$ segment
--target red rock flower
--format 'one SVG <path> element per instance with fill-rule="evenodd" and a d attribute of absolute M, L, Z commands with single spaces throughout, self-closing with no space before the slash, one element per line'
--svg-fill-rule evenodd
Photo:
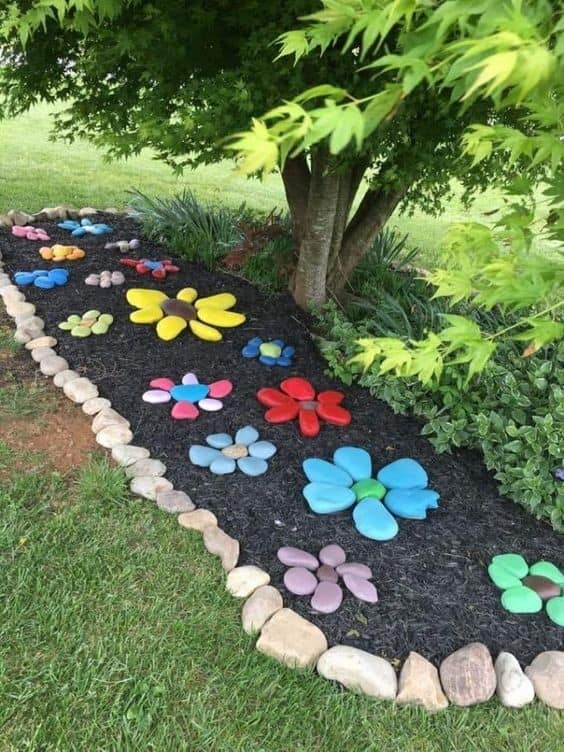
<path fill-rule="evenodd" d="M 300 377 L 291 377 L 281 382 L 280 390 L 272 388 L 262 388 L 257 393 L 257 397 L 260 403 L 269 408 L 265 414 L 265 420 L 270 423 L 282 423 L 291 421 L 298 418 L 300 432 L 307 437 L 314 437 L 318 435 L 320 430 L 320 419 L 337 426 L 347 426 L 351 420 L 351 413 L 340 405 L 345 395 L 338 391 L 328 390 L 320 392 L 316 395 L 316 391 L 309 381 Z"/>

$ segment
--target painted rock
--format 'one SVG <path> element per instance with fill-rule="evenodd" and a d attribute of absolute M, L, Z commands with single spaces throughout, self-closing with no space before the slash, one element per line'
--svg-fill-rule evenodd
<path fill-rule="evenodd" d="M 208 468 L 212 461 L 218 457 L 218 450 L 213 448 L 201 445 L 192 445 L 189 450 L 189 457 L 191 462 L 195 465 Z"/>
<path fill-rule="evenodd" d="M 206 398 L 200 400 L 198 404 L 201 409 L 207 411 L 213 412 L 216 411 L 221 410 L 223 406 L 222 402 L 216 399 Z"/>
<path fill-rule="evenodd" d="M 368 498 L 363 500 L 358 503 L 353 511 L 353 520 L 358 531 L 364 536 L 374 540 L 382 541 L 389 540 L 395 536 L 398 532 L 399 528 L 395 519 L 380 501 Z"/>
<path fill-rule="evenodd" d="M 231 458 L 224 456 L 220 454 L 219 456 L 214 459 L 209 468 L 212 473 L 216 475 L 223 475 L 230 474 L 234 472 L 236 468 L 235 462 Z"/>
<path fill-rule="evenodd" d="M 278 560 L 284 565 L 292 567 L 301 567 L 312 570 L 318 569 L 319 565 L 317 558 L 310 553 L 298 548 L 289 546 L 284 546 L 279 549 L 277 553 Z"/>
<path fill-rule="evenodd" d="M 241 444 L 248 446 L 256 442 L 259 438 L 259 433 L 254 427 L 249 425 L 242 428 L 238 430 L 235 436 L 235 444 Z"/>
<path fill-rule="evenodd" d="M 333 459 L 336 465 L 346 471 L 352 477 L 354 481 L 358 481 L 370 478 L 372 471 L 372 463 L 370 455 L 366 450 L 356 447 L 345 446 L 338 449 L 334 452 Z"/>
<path fill-rule="evenodd" d="M 334 464 L 318 458 L 311 458 L 305 460 L 302 464 L 303 469 L 306 476 L 310 482 L 317 482 L 335 484 L 333 485 L 351 487 L 353 482 L 351 477 L 346 471 Z"/>
<path fill-rule="evenodd" d="M 547 601 L 546 606 L 546 610 L 547 614 L 552 621 L 559 626 L 564 627 L 564 597 L 561 596 L 555 597 Z"/>
<path fill-rule="evenodd" d="M 252 457 L 261 459 L 266 460 L 272 457 L 276 453 L 277 449 L 273 444 L 267 441 L 257 441 L 249 446 L 249 453 Z"/>
<path fill-rule="evenodd" d="M 281 388 L 283 392 L 291 394 L 294 399 L 305 401 L 313 400 L 315 397 L 315 392 L 311 384 L 306 380 L 300 377 L 292 377 L 281 382 Z"/>
<path fill-rule="evenodd" d="M 269 357 L 275 359 L 281 355 L 282 351 L 281 347 L 273 342 L 268 342 L 266 343 L 262 343 L 259 347 L 259 351 L 261 355 Z"/>
<path fill-rule="evenodd" d="M 348 590 L 358 599 L 368 603 L 376 603 L 378 599 L 377 591 L 374 585 L 369 580 L 350 574 L 344 574 L 343 579 L 344 583 Z"/>
<path fill-rule="evenodd" d="M 142 400 L 150 404 L 157 404 L 169 402 L 171 400 L 171 396 L 169 393 L 159 389 L 153 389 L 145 392 L 142 396 Z"/>
<path fill-rule="evenodd" d="M 417 519 L 421 520 L 426 518 L 428 509 L 436 509 L 438 505 L 439 494 L 435 491 L 424 489 L 392 489 L 385 495 L 384 502 L 387 508 L 395 515 L 402 518 L 411 519 Z"/>
<path fill-rule="evenodd" d="M 345 510 L 350 507 L 355 503 L 356 499 L 354 492 L 349 488 L 334 485 L 326 483 L 308 483 L 303 490 L 303 494 L 312 510 L 318 514 L 329 514 Z"/>
<path fill-rule="evenodd" d="M 209 397 L 216 399 L 221 399 L 229 395 L 233 389 L 233 385 L 231 381 L 224 379 L 215 382 L 209 385 Z"/>
<path fill-rule="evenodd" d="M 514 587 L 517 587 L 521 586 L 521 578 L 517 577 L 502 566 L 493 562 L 488 566 L 488 574 L 497 587 L 503 590 Z"/>
<path fill-rule="evenodd" d="M 254 477 L 264 474 L 268 469 L 268 464 L 264 459 L 252 456 L 246 456 L 248 457 L 243 457 L 236 461 L 240 471 L 249 476 Z"/>
<path fill-rule="evenodd" d="M 536 592 L 540 596 L 543 601 L 560 595 L 561 589 L 559 585 L 546 577 L 535 575 L 529 575 L 522 580 L 523 586 L 527 587 Z"/>
<path fill-rule="evenodd" d="M 209 435 L 206 438 L 207 443 L 212 447 L 218 449 L 222 449 L 229 446 L 233 443 L 233 439 L 229 434 L 225 433 L 221 433 L 217 434 Z"/>
<path fill-rule="evenodd" d="M 178 316 L 168 315 L 166 317 L 158 322 L 156 329 L 157 336 L 164 341 L 169 341 L 175 339 L 187 326 L 187 322 L 185 319 Z"/>
<path fill-rule="evenodd" d="M 330 544 L 321 549 L 318 555 L 319 559 L 322 563 L 331 567 L 336 567 L 345 563 L 346 559 L 345 551 L 337 544 Z"/>
<path fill-rule="evenodd" d="M 292 567 L 285 572 L 284 579 L 284 584 L 288 591 L 296 595 L 308 595 L 313 593 L 316 589 L 318 585 L 317 579 L 311 571 L 303 567 Z"/>
<path fill-rule="evenodd" d="M 502 593 L 501 600 L 502 606 L 511 613 L 519 614 L 526 613 L 534 613 L 539 612 L 542 608 L 542 600 L 536 592 L 527 587 L 521 585 L 509 588 Z"/>
<path fill-rule="evenodd" d="M 349 574 L 366 579 L 371 579 L 373 575 L 371 570 L 366 564 L 355 562 L 347 562 L 336 567 L 337 573 L 342 576 Z"/>
<path fill-rule="evenodd" d="M 149 385 L 154 389 L 164 390 L 168 392 L 175 386 L 175 382 L 167 378 L 160 377 L 151 380 Z"/>
<path fill-rule="evenodd" d="M 526 576 L 529 572 L 529 568 L 527 562 L 521 555 L 512 553 L 507 553 L 494 556 L 491 563 L 497 567 L 501 567 L 514 576 L 520 579 Z M 531 574 L 539 574 L 547 576 L 541 572 L 531 572 Z"/>
<path fill-rule="evenodd" d="M 310 602 L 311 607 L 316 611 L 327 614 L 335 612 L 341 605 L 343 597 L 343 592 L 341 587 L 336 583 L 328 581 L 322 581 L 317 586 Z"/>
<path fill-rule="evenodd" d="M 200 384 L 195 384 L 193 385 L 179 385 L 172 387 L 171 392 L 172 398 L 178 401 L 197 402 L 205 398 L 208 393 L 208 387 Z"/>
<path fill-rule="evenodd" d="M 536 575 L 545 577 L 563 586 L 564 586 L 564 574 L 555 565 L 550 562 L 545 561 L 541 561 L 532 565 L 529 571 L 529 575 Z"/>
<path fill-rule="evenodd" d="M 190 385 L 197 384 L 199 383 L 198 379 L 194 373 L 190 372 L 188 372 L 183 376 L 181 381 L 183 385 Z"/>
<path fill-rule="evenodd" d="M 371 478 L 367 478 L 356 482 L 352 487 L 352 489 L 355 493 L 357 500 L 361 500 L 365 498 L 373 498 L 379 500 L 383 499 L 386 493 L 386 489 L 383 484 L 376 480 Z"/>
<path fill-rule="evenodd" d="M 195 405 L 191 402 L 185 401 L 178 401 L 173 407 L 171 411 L 171 418 L 178 420 L 193 419 L 198 418 L 199 412 Z"/>
<path fill-rule="evenodd" d="M 410 458 L 404 458 L 395 461 L 385 466 L 378 472 L 377 478 L 387 489 L 425 489 L 428 483 L 428 477 L 426 472 L 422 466 L 416 461 Z"/>
<path fill-rule="evenodd" d="M 338 582 L 339 576 L 335 569 L 332 567 L 324 564 L 316 570 L 316 575 L 319 581 L 322 582 L 326 581 L 336 583 Z"/>

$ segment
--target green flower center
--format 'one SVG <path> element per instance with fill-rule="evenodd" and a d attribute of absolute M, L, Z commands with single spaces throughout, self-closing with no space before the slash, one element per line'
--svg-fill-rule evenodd
<path fill-rule="evenodd" d="M 382 483 L 372 478 L 367 478 L 356 482 L 352 487 L 352 489 L 356 496 L 357 501 L 360 501 L 365 498 L 369 498 L 382 499 L 386 493 L 386 489 Z"/>

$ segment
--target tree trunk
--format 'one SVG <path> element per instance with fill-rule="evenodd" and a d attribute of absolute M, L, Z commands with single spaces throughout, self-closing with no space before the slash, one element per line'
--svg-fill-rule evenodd
<path fill-rule="evenodd" d="M 281 173 L 287 201 L 292 219 L 293 233 L 294 240 L 298 248 L 305 232 L 309 190 L 310 190 L 311 174 L 305 155 L 302 154 L 294 158 L 288 158 Z"/>

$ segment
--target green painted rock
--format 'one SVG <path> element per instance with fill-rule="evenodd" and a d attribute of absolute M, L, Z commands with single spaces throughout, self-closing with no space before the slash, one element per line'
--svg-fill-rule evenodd
<path fill-rule="evenodd" d="M 501 566 L 495 563 L 491 563 L 488 568 L 488 574 L 496 586 L 501 589 L 504 590 L 508 588 L 517 587 L 521 586 L 521 580 Z"/>
<path fill-rule="evenodd" d="M 546 610 L 547 614 L 552 621 L 559 626 L 564 627 L 564 596 L 560 596 L 548 600 L 546 604 Z"/>
<path fill-rule="evenodd" d="M 58 326 L 61 330 L 65 330 L 68 331 L 72 330 L 75 325 L 76 327 L 76 324 L 74 324 L 68 321 L 63 321 L 65 322 L 61 322 Z"/>
<path fill-rule="evenodd" d="M 108 331 L 109 325 L 101 321 L 97 321 L 91 328 L 92 333 L 98 335 L 104 334 Z"/>
<path fill-rule="evenodd" d="M 97 319 L 100 315 L 100 311 L 99 311 L 95 309 L 91 309 L 84 314 L 82 318 L 85 319 Z"/>
<path fill-rule="evenodd" d="M 99 318 L 99 322 L 109 327 L 113 322 L 114 320 L 113 315 L 105 313 L 107 314 L 101 314 Z"/>
<path fill-rule="evenodd" d="M 261 355 L 276 358 L 280 357 L 282 350 L 279 346 L 273 343 L 262 343 L 259 348 L 259 350 Z"/>
<path fill-rule="evenodd" d="M 553 563 L 546 561 L 541 561 L 532 565 L 529 574 L 545 577 L 562 586 L 564 586 L 564 575 Z"/>
<path fill-rule="evenodd" d="M 526 613 L 535 613 L 540 611 L 543 605 L 542 600 L 538 594 L 529 588 L 519 585 L 520 586 L 511 587 L 503 592 L 501 599 L 502 606 L 511 613 L 519 614 Z"/>
<path fill-rule="evenodd" d="M 73 325 L 77 325 L 80 324 L 81 320 L 82 320 L 80 316 L 75 314 L 73 314 L 68 316 L 67 322 Z"/>
<path fill-rule="evenodd" d="M 91 328 L 86 326 L 74 326 L 71 331 L 71 335 L 75 337 L 86 337 L 90 336 L 91 332 Z"/>
<path fill-rule="evenodd" d="M 355 494 L 358 501 L 359 501 L 365 498 L 369 498 L 382 499 L 386 493 L 386 489 L 383 484 L 376 480 L 371 478 L 358 481 L 352 486 L 352 489 Z"/>
<path fill-rule="evenodd" d="M 512 553 L 507 553 L 505 554 L 497 555 L 492 558 L 492 564 L 502 567 L 509 573 L 520 579 L 529 573 L 529 568 L 527 562 L 521 555 Z"/>

